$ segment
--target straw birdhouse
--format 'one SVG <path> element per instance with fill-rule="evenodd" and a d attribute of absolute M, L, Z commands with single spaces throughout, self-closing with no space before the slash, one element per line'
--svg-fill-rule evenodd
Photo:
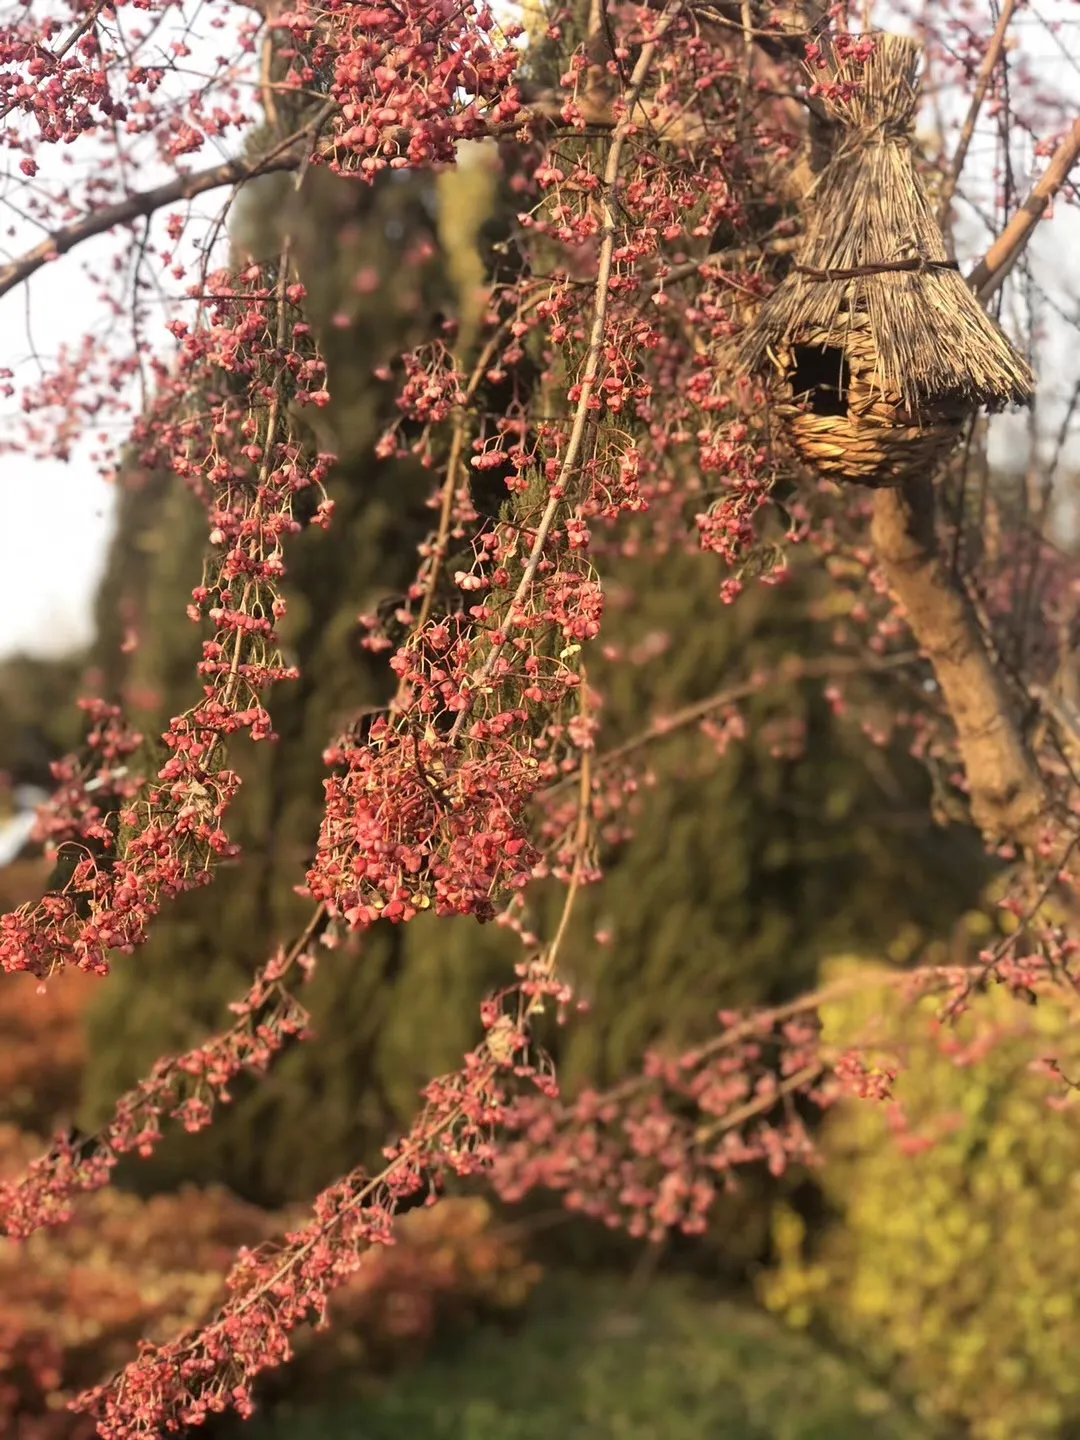
<path fill-rule="evenodd" d="M 828 477 L 879 487 L 899 484 L 908 474 L 927 474 L 953 445 L 967 417 L 981 406 L 994 410 L 1031 400 L 1035 380 L 1029 367 L 981 307 L 949 256 L 913 155 L 912 132 L 918 97 L 919 46 L 906 38 L 879 34 L 866 64 L 841 61 L 827 44 L 828 78 L 854 87 L 850 98 L 827 103 L 836 132 L 829 162 L 817 177 L 807 203 L 805 239 L 791 271 L 762 306 L 739 346 L 744 369 L 772 382 L 773 407 L 786 442 L 807 465 Z"/>

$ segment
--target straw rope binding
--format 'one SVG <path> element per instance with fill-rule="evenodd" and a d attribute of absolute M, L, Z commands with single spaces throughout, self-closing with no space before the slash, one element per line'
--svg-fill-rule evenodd
<path fill-rule="evenodd" d="M 796 272 L 813 280 L 834 282 L 840 280 L 856 278 L 869 275 L 929 269 L 959 269 L 956 260 L 928 261 L 919 256 L 911 259 L 849 267 L 845 269 L 833 269 L 819 270 L 796 262 L 792 267 Z"/>

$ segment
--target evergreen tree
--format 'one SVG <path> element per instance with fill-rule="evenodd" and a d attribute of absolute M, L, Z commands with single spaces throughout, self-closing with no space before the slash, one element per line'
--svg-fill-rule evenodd
<path fill-rule="evenodd" d="M 250 198 L 239 242 L 270 254 L 288 226 L 335 387 L 322 442 L 340 456 L 330 489 L 337 506 L 331 530 L 307 530 L 289 546 L 290 611 L 281 633 L 303 676 L 271 697 L 278 742 L 237 748 L 233 762 L 245 781 L 231 827 L 244 856 L 213 888 L 184 896 L 161 917 L 150 945 L 133 957 L 119 958 L 90 1020 L 92 1057 L 85 1088 L 85 1119 L 91 1126 L 163 1050 L 182 1048 L 213 1028 L 277 940 L 293 934 L 309 907 L 294 893 L 313 850 L 321 807 L 324 747 L 358 710 L 386 702 L 392 675 L 360 646 L 356 618 L 404 589 L 415 570 L 415 546 L 431 522 L 425 503 L 430 483 L 419 465 L 374 460 L 373 444 L 392 411 L 392 391 L 372 377 L 373 368 L 407 343 L 413 325 L 427 325 L 440 285 L 430 263 L 401 263 L 404 252 L 424 244 L 435 253 L 429 194 L 419 182 L 394 176 L 368 191 L 313 172 L 295 200 L 286 181 L 263 180 Z M 329 955 L 306 998 L 322 1039 L 298 1050 L 258 1087 L 239 1086 L 232 1113 L 205 1135 L 168 1144 L 157 1162 L 131 1167 L 130 1183 L 156 1188 L 190 1176 L 226 1180 L 244 1195 L 271 1203 L 311 1192 L 386 1124 L 386 1107 L 371 1089 L 366 1052 L 375 1044 L 389 993 L 382 976 L 395 968 L 396 937 L 388 932 L 367 938 L 361 959 L 353 947 Z M 199 507 L 180 483 L 151 474 L 125 500 L 101 599 L 101 667 L 153 734 L 189 702 L 199 635 L 184 617 L 187 592 L 199 578 L 206 526 Z M 121 663 L 113 615 L 129 612 L 155 641 Z"/>
<path fill-rule="evenodd" d="M 82 655 L 49 658 L 19 654 L 0 660 L 0 772 L 11 786 L 49 787 L 51 783 L 50 764 L 71 749 L 80 741 L 80 720 L 73 707 L 83 667 Z M 0 818 L 7 802 L 0 797 Z"/>

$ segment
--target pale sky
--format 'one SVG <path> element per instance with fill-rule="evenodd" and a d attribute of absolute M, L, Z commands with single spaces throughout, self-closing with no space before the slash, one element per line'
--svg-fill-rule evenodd
<path fill-rule="evenodd" d="M 114 495 L 85 457 L 66 464 L 8 455 L 0 457 L 3 525 L 0 529 L 0 653 L 23 648 L 38 653 L 61 653 L 90 639 L 90 608 L 110 535 Z M 18 292 L 0 299 L 1 362 L 13 368 L 29 349 L 24 342 L 27 308 L 31 316 L 38 354 L 50 355 L 65 338 L 76 339 L 94 320 L 94 307 L 87 294 L 89 285 L 77 264 L 60 262 L 40 272 L 29 281 L 29 298 Z M 16 373 L 33 373 L 28 365 Z"/>
<path fill-rule="evenodd" d="M 67 464 L 8 455 L 0 456 L 3 525 L 0 529 L 0 654 L 22 649 L 43 654 L 60 652 L 89 640 L 92 598 L 103 564 L 111 527 L 114 498 L 112 488 L 98 477 L 84 445 Z M 83 272 L 84 261 L 108 252 L 97 245 L 40 270 L 29 285 L 0 300 L 0 365 L 16 369 L 16 382 L 34 379 L 33 354 L 50 357 L 65 340 L 76 341 L 99 320 L 93 290 Z M 1051 220 L 1044 222 L 1031 249 L 1037 279 L 1066 309 L 1076 313 L 1080 298 L 1080 210 L 1059 203 Z M 1050 346 L 1042 364 L 1040 406 L 1049 419 L 1080 377 L 1076 332 L 1049 321 Z M 1069 66 L 1049 35 L 1038 35 L 1029 13 L 1022 30 L 1023 39 L 1058 88 L 1080 94 L 1076 65 Z M 1044 18 L 1059 13 L 1075 21 L 1064 33 L 1065 43 L 1077 54 L 1076 7 L 1067 0 L 1043 0 L 1038 11 Z M 39 230 L 24 228 L 3 244 L 3 256 L 20 251 L 40 238 Z M 967 259 L 982 251 L 983 240 L 973 232 L 957 237 Z M 974 146 L 969 171 L 985 173 L 992 152 Z M 1020 187 L 1026 190 L 1030 172 L 1017 176 Z M 140 184 L 155 182 L 155 175 L 140 177 Z M 1005 421 L 1003 436 L 1016 424 Z M 0 195 L 7 188 L 0 176 Z"/>
<path fill-rule="evenodd" d="M 0 655 L 20 650 L 53 655 L 76 647 L 91 639 L 93 598 L 104 564 L 113 521 L 115 490 L 98 474 L 92 441 L 76 447 L 69 463 L 0 453 L 3 522 L 0 526 Z M 14 370 L 16 387 L 32 385 L 63 345 L 78 345 L 85 334 L 117 327 L 97 298 L 101 287 L 88 278 L 87 270 L 105 271 L 118 242 L 108 235 L 92 241 L 38 271 L 29 282 L 0 299 L 0 366 Z M 192 76 L 204 78 L 219 72 L 215 57 L 242 55 L 231 26 L 215 29 L 210 7 L 197 3 L 167 13 L 153 26 L 153 43 L 166 71 L 158 96 L 186 94 Z M 23 181 L 16 168 L 17 153 L 0 164 L 0 260 L 9 260 L 42 241 L 42 227 L 18 218 Z M 43 147 L 38 151 L 39 181 L 75 180 L 94 171 L 96 141 L 65 147 Z M 197 170 L 236 154 L 240 144 L 231 135 L 188 159 L 188 169 Z M 172 346 L 164 305 L 159 304 L 146 323 L 146 338 L 162 353 Z M 175 175 L 151 154 L 150 163 L 133 168 L 135 189 L 149 188 Z M 207 224 L 192 233 L 210 235 L 226 190 L 195 202 L 191 213 L 206 215 Z M 0 441 L 10 432 L 10 416 L 18 414 L 18 392 L 12 400 L 0 399 Z M 174 62 L 168 48 L 180 38 L 190 46 L 186 61 Z M 173 247 L 178 259 L 192 259 L 194 250 L 184 241 Z M 164 210 L 153 221 L 155 239 L 164 241 Z M 253 61 L 228 60 L 235 73 L 250 73 Z M 194 17 L 205 27 L 201 35 L 183 22 Z M 121 442 L 126 429 L 113 418 L 111 428 Z M 251 14 L 236 6 L 232 26 Z M 189 280 L 170 283 L 172 296 L 180 293 Z M 153 63 L 154 50 L 141 51 L 142 63 Z M 224 263 L 224 242 L 219 242 L 217 264 Z M 117 13 L 130 25 L 130 11 Z"/>

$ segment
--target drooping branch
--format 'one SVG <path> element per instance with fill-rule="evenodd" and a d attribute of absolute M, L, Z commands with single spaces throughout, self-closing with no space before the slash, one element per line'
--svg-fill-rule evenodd
<path fill-rule="evenodd" d="M 650 38 L 642 46 L 625 95 L 625 114 L 615 127 L 603 173 L 602 227 L 600 233 L 592 322 L 584 364 L 577 386 L 578 394 L 568 439 L 548 501 L 532 536 L 530 552 L 508 608 L 511 615 L 518 610 L 534 582 L 553 526 L 563 509 L 566 489 L 584 448 L 591 410 L 591 399 L 599 377 L 606 333 L 611 280 L 619 221 L 615 198 L 625 144 L 634 126 L 634 114 L 661 42 L 680 11 L 675 5 L 660 18 Z M 472 682 L 471 689 L 482 685 L 498 663 L 499 653 L 493 648 Z M 459 735 L 469 712 L 462 708 L 450 733 L 453 740 Z"/>

